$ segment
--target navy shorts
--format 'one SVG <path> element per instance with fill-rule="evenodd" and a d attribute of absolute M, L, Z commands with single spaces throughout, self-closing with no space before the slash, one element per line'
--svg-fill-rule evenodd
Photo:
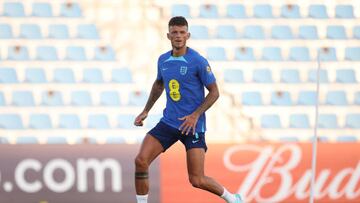
<path fill-rule="evenodd" d="M 194 148 L 203 148 L 206 152 L 207 150 L 207 146 L 205 140 L 205 133 L 201 132 L 195 133 L 195 135 L 191 134 L 185 135 L 186 134 L 181 134 L 181 131 L 166 124 L 160 121 L 155 127 L 147 133 L 159 140 L 165 151 L 171 146 L 179 140 L 183 143 L 187 151 L 188 150 Z"/>

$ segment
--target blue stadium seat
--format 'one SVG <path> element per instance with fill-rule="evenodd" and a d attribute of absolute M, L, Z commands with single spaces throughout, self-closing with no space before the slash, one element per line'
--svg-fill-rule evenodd
<path fill-rule="evenodd" d="M 255 5 L 253 9 L 254 13 L 254 17 L 259 18 L 273 18 L 272 9 L 271 5 L 267 4 L 258 4 L 260 5 Z"/>
<path fill-rule="evenodd" d="M 322 19 L 328 18 L 327 10 L 326 9 L 325 5 L 320 5 L 320 4 L 318 5 L 310 5 L 309 10 L 309 17 L 313 18 Z"/>
<path fill-rule="evenodd" d="M 52 8 L 50 4 L 48 3 L 42 3 L 36 2 L 32 4 L 32 16 L 37 17 L 51 17 L 53 16 L 52 12 Z"/>
<path fill-rule="evenodd" d="M 335 114 L 320 114 L 318 118 L 318 127 L 321 128 L 333 129 L 338 128 L 338 124 L 337 117 Z"/>
<path fill-rule="evenodd" d="M 162 114 L 152 114 L 147 117 L 145 127 L 149 128 L 153 128 L 160 120 L 163 116 Z"/>
<path fill-rule="evenodd" d="M 119 135 L 115 136 L 116 135 L 112 136 L 107 136 L 106 139 L 106 144 L 121 144 L 126 143 L 126 141 L 124 137 Z"/>
<path fill-rule="evenodd" d="M 359 129 L 360 129 L 360 114 L 347 114 L 346 117 L 346 127 L 350 128 Z"/>
<path fill-rule="evenodd" d="M 7 2 L 3 4 L 3 12 L 4 16 L 13 17 L 23 17 L 25 16 L 24 7 L 22 3 L 18 2 Z"/>
<path fill-rule="evenodd" d="M 119 106 L 121 105 L 120 101 L 120 97 L 118 93 L 119 92 L 113 91 L 103 91 L 105 92 L 101 92 L 100 97 L 100 105 L 105 106 Z"/>
<path fill-rule="evenodd" d="M 189 5 L 185 4 L 173 4 L 171 8 L 171 12 L 172 16 L 182 16 L 186 18 L 191 18 L 190 12 L 190 8 Z"/>
<path fill-rule="evenodd" d="M 58 57 L 56 48 L 52 46 L 39 46 L 41 47 L 37 47 L 37 59 L 43 61 L 54 61 L 58 60 Z"/>
<path fill-rule="evenodd" d="M 23 123 L 21 117 L 17 114 L 0 114 L 0 129 L 23 129 Z"/>
<path fill-rule="evenodd" d="M 351 5 L 336 5 L 335 12 L 336 19 L 337 18 L 354 18 L 354 13 L 353 6 Z"/>
<path fill-rule="evenodd" d="M 76 61 L 82 61 L 87 60 L 85 52 L 84 47 L 76 46 L 71 46 L 66 48 L 66 58 L 67 60 Z"/>
<path fill-rule="evenodd" d="M 129 94 L 129 98 L 128 105 L 135 106 L 144 106 L 146 103 L 148 98 L 148 94 L 146 92 L 142 91 L 131 91 Z"/>
<path fill-rule="evenodd" d="M 312 39 L 316 39 L 320 38 L 318 36 L 317 28 L 316 26 L 308 25 L 303 25 L 305 26 L 300 26 L 299 29 L 299 38 L 301 39 L 305 39 L 309 40 Z"/>
<path fill-rule="evenodd" d="M 317 95 L 315 91 L 300 91 L 298 96 L 298 100 L 297 104 L 300 105 L 316 105 L 317 97 Z"/>
<path fill-rule="evenodd" d="M 119 128 L 128 129 L 135 128 L 134 123 L 134 119 L 135 121 L 136 116 L 131 114 L 121 114 L 117 116 L 117 127 Z"/>
<path fill-rule="evenodd" d="M 81 128 L 80 121 L 79 117 L 75 114 L 62 114 L 60 115 L 59 116 L 59 128 L 66 129 L 79 129 Z"/>
<path fill-rule="evenodd" d="M 9 143 L 8 139 L 4 137 L 0 137 L 0 144 L 9 144 Z"/>
<path fill-rule="evenodd" d="M 12 94 L 12 105 L 17 106 L 35 106 L 35 104 L 32 92 L 28 91 L 13 91 Z"/>
<path fill-rule="evenodd" d="M 262 26 L 254 25 L 248 25 L 244 27 L 244 38 L 251 39 L 265 39 L 265 37 L 264 28 Z"/>
<path fill-rule="evenodd" d="M 5 106 L 6 104 L 5 98 L 3 92 L 0 92 L 0 106 Z"/>
<path fill-rule="evenodd" d="M 64 3 L 61 5 L 60 12 L 60 16 L 64 17 L 68 17 L 72 18 L 81 17 L 82 15 L 82 13 L 80 7 L 78 3 L 70 2 L 66 3 Z"/>
<path fill-rule="evenodd" d="M 293 136 L 281 136 L 279 139 L 280 142 L 286 142 L 284 143 L 289 142 L 299 142 L 299 138 L 297 136 L 291 135 Z"/>
<path fill-rule="evenodd" d="M 36 137 L 32 136 L 19 136 L 21 137 L 17 137 L 16 140 L 16 144 L 39 144 L 38 139 Z"/>
<path fill-rule="evenodd" d="M 254 53 L 253 52 L 253 48 L 249 47 L 238 47 L 240 48 L 235 48 L 235 60 L 246 61 L 255 61 Z"/>
<path fill-rule="evenodd" d="M 280 81 L 286 83 L 298 83 L 300 82 L 300 78 L 299 71 L 296 69 L 285 69 L 281 71 L 281 77 Z"/>
<path fill-rule="evenodd" d="M 352 69 L 343 69 L 339 70 L 336 70 L 336 82 L 341 83 L 357 83 L 356 75 L 354 70 Z"/>
<path fill-rule="evenodd" d="M 3 83 L 18 83 L 17 75 L 15 71 L 15 69 L 6 67 L 0 67 L 0 84 Z"/>
<path fill-rule="evenodd" d="M 39 25 L 33 24 L 21 24 L 20 27 L 20 36 L 21 38 L 32 39 L 41 39 L 42 37 L 42 36 Z"/>
<path fill-rule="evenodd" d="M 281 128 L 281 124 L 280 120 L 279 115 L 271 114 L 267 115 L 262 115 L 261 118 L 261 127 L 264 128 Z"/>
<path fill-rule="evenodd" d="M 11 28 L 10 24 L 6 24 L 2 23 L 0 25 L 0 39 L 9 39 L 13 38 L 13 37 L 12 26 Z"/>
<path fill-rule="evenodd" d="M 102 71 L 100 69 L 96 68 L 90 68 L 88 69 L 84 69 L 83 72 L 83 81 L 87 83 L 102 83 L 104 82 L 103 77 Z"/>
<path fill-rule="evenodd" d="M 353 29 L 353 38 L 358 39 L 360 39 L 360 26 L 354 26 Z"/>
<path fill-rule="evenodd" d="M 45 83 L 47 82 L 45 74 L 43 69 L 39 68 L 27 68 L 25 71 L 25 82 L 32 83 Z"/>
<path fill-rule="evenodd" d="M 69 68 L 56 68 L 54 71 L 54 82 L 59 83 L 74 83 L 75 81 L 75 79 L 73 71 Z"/>
<path fill-rule="evenodd" d="M 132 78 L 132 74 L 130 70 L 127 68 L 120 68 L 116 69 L 113 69 L 111 73 L 112 77 L 112 82 L 119 83 L 131 83 L 133 82 Z"/>
<path fill-rule="evenodd" d="M 331 105 L 348 105 L 347 99 L 345 91 L 341 91 L 342 90 L 338 91 L 331 91 L 327 92 L 326 99 L 326 104 Z"/>
<path fill-rule="evenodd" d="M 71 93 L 71 105 L 78 106 L 91 106 L 92 104 L 92 99 L 90 93 L 87 91 L 74 91 L 72 92 Z"/>
<path fill-rule="evenodd" d="M 243 92 L 241 96 L 242 100 L 242 105 L 256 106 L 263 105 L 262 97 L 260 93 L 261 92 L 250 91 L 248 92 Z"/>
<path fill-rule="evenodd" d="M 93 24 L 81 24 L 77 26 L 77 37 L 83 39 L 99 39 L 99 35 L 96 26 Z"/>
<path fill-rule="evenodd" d="M 204 5 L 200 5 L 199 12 L 199 17 L 204 18 L 216 18 L 220 17 L 218 15 L 218 10 L 217 5 L 213 4 L 206 4 Z"/>
<path fill-rule="evenodd" d="M 244 81 L 243 71 L 240 69 L 233 69 L 227 68 L 225 69 L 224 70 L 224 81 L 227 83 L 243 83 Z"/>
<path fill-rule="evenodd" d="M 340 136 L 337 136 L 336 138 L 336 142 L 358 142 L 358 140 L 356 136 L 354 135 L 344 135 Z"/>
<path fill-rule="evenodd" d="M 354 104 L 356 105 L 360 105 L 360 91 L 359 91 L 355 93 L 354 100 Z"/>
<path fill-rule="evenodd" d="M 236 39 L 237 37 L 237 32 L 235 26 L 231 25 L 220 25 L 216 27 L 216 37 L 219 39 Z"/>
<path fill-rule="evenodd" d="M 346 48 L 345 49 L 345 58 L 346 60 L 355 61 L 360 61 L 360 47 L 348 47 Z"/>
<path fill-rule="evenodd" d="M 8 48 L 8 59 L 11 60 L 18 60 L 16 61 L 25 60 L 29 60 L 29 55 L 27 47 L 19 46 L 12 46 Z"/>
<path fill-rule="evenodd" d="M 47 136 L 46 144 L 68 144 L 66 137 L 58 136 L 49 136 L 48 138 Z"/>
<path fill-rule="evenodd" d="M 116 59 L 116 55 L 115 52 L 111 46 L 100 46 L 95 48 L 95 60 L 106 61 L 114 61 Z"/>
<path fill-rule="evenodd" d="M 69 29 L 66 25 L 62 24 L 53 24 L 49 25 L 49 38 L 60 39 L 69 39 Z"/>
<path fill-rule="evenodd" d="M 294 61 L 310 61 L 309 49 L 306 47 L 291 47 L 290 49 L 289 60 Z"/>
<path fill-rule="evenodd" d="M 52 125 L 51 120 L 48 114 L 31 114 L 29 120 L 29 128 L 36 129 L 51 129 L 52 127 Z"/>
<path fill-rule="evenodd" d="M 327 38 L 332 39 L 347 39 L 346 33 L 345 31 L 345 27 L 342 25 L 329 25 L 331 26 L 327 26 Z"/>
<path fill-rule="evenodd" d="M 292 114 L 291 116 L 290 114 L 289 124 L 290 122 L 289 126 L 291 128 L 301 128 L 303 129 L 310 128 L 309 119 L 307 115 L 305 114 Z"/>
<path fill-rule="evenodd" d="M 329 82 L 328 78 L 328 74 L 327 70 L 322 69 L 321 68 L 320 73 L 319 79 L 320 83 L 327 83 Z M 308 76 L 308 82 L 317 82 L 317 70 L 315 69 L 311 69 L 310 71 L 309 69 Z"/>
<path fill-rule="evenodd" d="M 239 4 L 228 4 L 226 8 L 226 17 L 231 18 L 247 18 L 247 13 L 246 15 L 245 7 L 243 5 Z"/>
<path fill-rule="evenodd" d="M 42 93 L 42 105 L 49 106 L 60 106 L 64 105 L 62 96 L 61 92 L 57 91 L 46 91 Z"/>
<path fill-rule="evenodd" d="M 321 48 L 319 49 L 320 59 L 322 61 L 337 61 L 336 49 L 333 47 L 324 47 L 326 48 Z"/>
<path fill-rule="evenodd" d="M 209 39 L 209 37 L 208 28 L 206 26 L 202 25 L 192 25 L 194 26 L 190 26 L 189 31 L 191 34 L 191 38 L 194 39 Z"/>
<path fill-rule="evenodd" d="M 226 51 L 225 53 L 225 48 L 223 47 L 208 47 L 206 48 L 207 56 L 208 60 L 215 61 L 225 61 L 227 60 Z"/>
<path fill-rule="evenodd" d="M 282 61 L 282 57 L 281 50 L 279 47 L 264 47 L 262 51 L 262 58 L 263 60 L 272 61 Z"/>
<path fill-rule="evenodd" d="M 257 83 L 272 83 L 273 81 L 272 76 L 272 72 L 268 69 L 255 69 L 253 72 L 253 81 Z"/>
<path fill-rule="evenodd" d="M 272 105 L 281 106 L 288 106 L 292 105 L 292 102 L 291 97 L 289 92 L 279 91 L 275 92 L 272 92 L 271 97 L 271 103 Z"/>
<path fill-rule="evenodd" d="M 285 25 L 276 25 L 271 27 L 271 37 L 275 39 L 293 39 L 293 35 L 291 30 L 289 26 Z"/>
<path fill-rule="evenodd" d="M 283 5 L 281 8 L 281 17 L 286 18 L 301 18 L 300 12 L 299 10 L 299 6 L 297 5 L 287 4 L 289 5 Z"/>
<path fill-rule="evenodd" d="M 92 114 L 88 116 L 88 128 L 99 129 L 110 129 L 109 121 L 107 115 L 105 114 Z"/>

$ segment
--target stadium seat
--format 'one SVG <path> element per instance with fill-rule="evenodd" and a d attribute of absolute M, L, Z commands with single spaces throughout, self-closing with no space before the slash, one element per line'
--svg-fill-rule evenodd
<path fill-rule="evenodd" d="M 305 114 L 293 114 L 289 116 L 291 117 L 290 118 L 289 120 L 290 126 L 288 127 L 293 128 L 299 128 L 303 129 L 310 128 L 309 119 L 307 115 Z"/>
<path fill-rule="evenodd" d="M 52 12 L 52 8 L 50 4 L 48 3 L 44 3 L 34 2 L 36 3 L 32 3 L 32 16 L 37 17 L 51 17 L 53 16 Z"/>
<path fill-rule="evenodd" d="M 348 47 L 346 48 L 345 49 L 345 58 L 346 60 L 355 61 L 360 61 L 360 47 Z"/>
<path fill-rule="evenodd" d="M 300 83 L 300 78 L 299 71 L 296 69 L 285 69 L 281 71 L 281 77 L 280 81 L 284 83 Z"/>
<path fill-rule="evenodd" d="M 13 38 L 13 37 L 12 26 L 11 28 L 10 24 L 6 24 L 2 23 L 0 25 L 0 39 L 9 39 Z"/>
<path fill-rule="evenodd" d="M 337 136 L 336 138 L 336 142 L 358 142 L 358 140 L 356 136 L 354 135 L 344 135 L 340 136 Z"/>
<path fill-rule="evenodd" d="M 83 72 L 83 82 L 88 83 L 102 83 L 104 82 L 103 77 L 102 71 L 100 69 L 96 68 L 90 68 L 88 69 L 84 69 Z"/>
<path fill-rule="evenodd" d="M 118 93 L 119 92 L 113 91 L 103 91 L 105 92 L 101 92 L 100 97 L 100 105 L 105 106 L 119 106 L 121 105 L 120 101 L 120 97 Z"/>
<path fill-rule="evenodd" d="M 264 47 L 262 51 L 262 59 L 268 61 L 282 61 L 282 57 L 281 50 L 279 47 Z"/>
<path fill-rule="evenodd" d="M 0 106 L 5 106 L 6 104 L 5 98 L 3 92 L 0 92 Z"/>
<path fill-rule="evenodd" d="M 321 48 L 319 49 L 320 59 L 322 61 L 337 61 L 337 57 L 335 48 L 333 47 L 323 47 L 325 48 Z"/>
<path fill-rule="evenodd" d="M 126 141 L 124 137 L 119 135 L 115 136 L 107 136 L 106 139 L 106 144 L 121 144 L 126 143 Z"/>
<path fill-rule="evenodd" d="M 240 69 L 233 69 L 227 68 L 225 69 L 224 70 L 224 81 L 227 83 L 243 83 L 244 81 L 243 71 Z"/>
<path fill-rule="evenodd" d="M 91 106 L 92 104 L 92 99 L 90 93 L 87 91 L 74 91 L 72 92 L 71 93 L 71 105 L 78 106 Z"/>
<path fill-rule="evenodd" d="M 317 95 L 315 91 L 300 91 L 298 96 L 298 100 L 297 104 L 300 105 L 316 105 L 317 97 Z"/>
<path fill-rule="evenodd" d="M 117 126 L 118 128 L 127 129 L 135 128 L 134 123 L 136 116 L 131 114 L 121 114 L 117 116 Z"/>
<path fill-rule="evenodd" d="M 226 61 L 227 59 L 224 47 L 208 47 L 206 48 L 207 56 L 208 60 L 213 61 Z"/>
<path fill-rule="evenodd" d="M 73 71 L 69 68 L 56 68 L 54 71 L 54 82 L 57 83 L 74 83 L 75 81 L 75 79 Z"/>
<path fill-rule="evenodd" d="M 100 46 L 95 48 L 95 60 L 104 61 L 114 61 L 116 57 L 115 54 L 115 52 L 111 46 Z"/>
<path fill-rule="evenodd" d="M 7 3 L 3 3 L 3 12 L 4 16 L 11 17 L 23 17 L 25 16 L 24 7 L 22 3 L 18 2 L 5 2 Z"/>
<path fill-rule="evenodd" d="M 63 102 L 63 100 L 61 92 L 57 91 L 46 91 L 42 93 L 42 105 L 49 106 L 60 106 L 64 105 Z"/>
<path fill-rule="evenodd" d="M 226 8 L 226 17 L 231 18 L 247 18 L 247 13 L 246 15 L 245 7 L 243 5 L 239 4 L 228 4 Z"/>
<path fill-rule="evenodd" d="M 269 115 L 262 115 L 261 118 L 261 127 L 264 128 L 281 128 L 281 126 L 280 119 L 278 115 L 271 114 Z"/>
<path fill-rule="evenodd" d="M 327 38 L 330 39 L 347 39 L 346 33 L 345 31 L 345 27 L 342 25 L 329 25 L 331 26 L 327 26 Z"/>
<path fill-rule="evenodd" d="M 341 90 L 339 91 L 331 91 L 327 92 L 326 97 L 326 104 L 331 105 L 337 105 L 335 106 L 344 105 L 348 105 L 348 104 L 345 91 L 341 91 Z"/>
<path fill-rule="evenodd" d="M 27 68 L 25 71 L 25 82 L 32 83 L 45 83 L 47 82 L 45 74 L 43 69 L 39 68 Z"/>
<path fill-rule="evenodd" d="M 351 5 L 336 5 L 335 12 L 336 19 L 337 18 L 343 18 L 341 19 L 348 18 L 354 18 L 354 13 L 353 6 Z"/>
<path fill-rule="evenodd" d="M 253 48 L 249 47 L 238 47 L 240 48 L 235 48 L 235 60 L 244 61 L 255 61 L 254 53 L 253 52 Z"/>
<path fill-rule="evenodd" d="M 355 93 L 354 100 L 354 104 L 356 105 L 360 105 L 360 91 L 359 91 Z"/>
<path fill-rule="evenodd" d="M 35 104 L 32 92 L 28 91 L 13 91 L 12 94 L 12 105 L 17 106 L 35 106 Z"/>
<path fill-rule="evenodd" d="M 358 39 L 360 39 L 360 26 L 354 26 L 353 29 L 353 38 Z"/>
<path fill-rule="evenodd" d="M 273 81 L 272 76 L 272 72 L 268 69 L 255 69 L 253 72 L 253 81 L 257 83 L 272 83 Z"/>
<path fill-rule="evenodd" d="M 77 26 L 77 37 L 81 39 L 99 39 L 99 35 L 96 26 L 93 24 L 81 24 Z"/>
<path fill-rule="evenodd" d="M 317 72 L 319 72 L 315 69 L 311 69 L 310 71 L 309 69 L 308 76 L 308 82 L 315 82 L 316 84 L 317 80 Z M 322 83 L 327 83 L 329 82 L 328 78 L 328 74 L 327 70 L 322 69 L 321 71 L 320 69 L 319 82 Z"/>
<path fill-rule="evenodd" d="M 17 137 L 16 140 L 16 144 L 39 144 L 38 139 L 36 137 L 32 136 L 19 136 L 21 137 Z"/>
<path fill-rule="evenodd" d="M 256 106 L 263 105 L 262 97 L 260 93 L 261 92 L 257 92 L 251 91 L 249 92 L 243 92 L 241 96 L 242 100 L 242 105 Z"/>
<path fill-rule="evenodd" d="M 309 17 L 313 18 L 322 19 L 328 18 L 327 10 L 326 9 L 325 5 L 320 5 L 320 4 L 318 5 L 310 5 L 309 10 Z"/>
<path fill-rule="evenodd" d="M 357 83 L 356 75 L 354 70 L 352 69 L 343 69 L 339 70 L 336 70 L 336 82 L 341 83 Z"/>
<path fill-rule="evenodd" d="M 291 47 L 290 49 L 289 60 L 294 61 L 310 61 L 310 57 L 308 48 L 306 47 Z"/>
<path fill-rule="evenodd" d="M 0 144 L 9 144 L 9 143 L 8 139 L 4 137 L 0 137 Z"/>
<path fill-rule="evenodd" d="M 320 114 L 318 118 L 318 127 L 320 128 L 333 129 L 338 128 L 338 124 L 337 117 L 335 114 Z"/>
<path fill-rule="evenodd" d="M 48 138 L 47 136 L 46 144 L 68 144 L 66 137 L 58 136 L 49 136 Z"/>
<path fill-rule="evenodd" d="M 272 105 L 281 106 L 288 106 L 292 105 L 292 102 L 291 97 L 289 92 L 278 91 L 276 92 L 272 92 L 271 97 L 271 103 Z"/>
<path fill-rule="evenodd" d="M 0 129 L 23 129 L 23 125 L 21 117 L 17 114 L 0 114 Z"/>
<path fill-rule="evenodd" d="M 289 5 L 283 5 L 281 8 L 281 17 L 286 18 L 301 18 L 299 6 L 297 5 L 287 4 Z"/>
<path fill-rule="evenodd" d="M 43 61 L 54 61 L 58 60 L 57 50 L 52 46 L 39 46 L 41 47 L 37 47 L 37 59 Z"/>
<path fill-rule="evenodd" d="M 148 98 L 148 94 L 146 92 L 142 91 L 131 91 L 129 94 L 129 98 L 128 96 L 129 102 L 128 100 L 128 105 L 135 106 L 144 106 L 146 103 Z"/>
<path fill-rule="evenodd" d="M 271 37 L 274 39 L 293 39 L 293 35 L 291 30 L 289 26 L 283 25 L 276 25 L 271 27 Z"/>
<path fill-rule="evenodd" d="M 255 19 L 256 18 L 273 18 L 272 9 L 271 5 L 267 4 L 258 4 L 260 5 L 255 5 L 253 9 Z"/>
<path fill-rule="evenodd" d="M 112 82 L 119 83 L 131 83 L 133 82 L 132 78 L 132 74 L 130 70 L 127 68 L 120 68 L 116 69 L 113 69 L 111 73 L 112 77 Z"/>
<path fill-rule="evenodd" d="M 299 142 L 299 138 L 295 136 L 281 136 L 279 139 L 280 142 Z"/>
<path fill-rule="evenodd" d="M 60 39 L 69 39 L 69 29 L 66 25 L 62 24 L 53 24 L 49 25 L 49 38 Z"/>
<path fill-rule="evenodd" d="M 237 37 L 237 32 L 235 26 L 231 25 L 220 25 L 216 27 L 216 37 L 219 39 L 236 39 Z"/>
<path fill-rule="evenodd" d="M 20 38 L 31 39 L 41 39 L 42 37 L 42 36 L 39 25 L 35 24 L 21 24 L 20 27 Z"/>
<path fill-rule="evenodd" d="M 264 28 L 262 26 L 254 25 L 248 25 L 244 27 L 244 38 L 251 39 L 265 39 L 265 37 Z"/>
<path fill-rule="evenodd" d="M 0 84 L 3 83 L 18 83 L 17 75 L 15 71 L 15 69 L 6 67 L 0 67 Z"/>
<path fill-rule="evenodd" d="M 191 38 L 194 39 L 209 39 L 209 37 L 208 28 L 206 26 L 202 25 L 192 25 L 194 26 L 190 26 L 189 30 L 191 34 Z"/>
<path fill-rule="evenodd" d="M 60 12 L 60 16 L 64 17 L 68 17 L 72 18 L 81 17 L 82 15 L 80 7 L 78 3 L 70 2 L 66 3 L 64 3 L 61 5 Z"/>
<path fill-rule="evenodd" d="M 347 114 L 346 117 L 346 127 L 350 128 L 359 129 L 360 129 L 360 114 Z"/>
<path fill-rule="evenodd" d="M 63 114 L 59 115 L 59 128 L 64 129 L 79 129 L 81 128 L 80 121 L 79 117 L 77 115 L 73 114 Z"/>
<path fill-rule="evenodd" d="M 316 26 L 306 25 L 302 26 L 300 26 L 299 29 L 299 38 L 301 39 L 305 39 L 309 40 L 314 39 L 318 39 L 318 35 L 317 28 Z"/>
<path fill-rule="evenodd" d="M 105 114 L 92 114 L 88 116 L 88 128 L 97 129 L 110 129 L 109 121 L 107 115 Z"/>
<path fill-rule="evenodd" d="M 8 59 L 11 60 L 18 60 L 16 61 L 25 60 L 29 60 L 29 55 L 27 47 L 19 46 L 12 46 L 8 48 Z"/>
<path fill-rule="evenodd" d="M 29 120 L 29 128 L 36 129 L 50 129 L 52 128 L 52 124 L 50 118 L 48 114 L 31 114 Z"/>
<path fill-rule="evenodd" d="M 76 46 L 71 46 L 66 48 L 66 58 L 67 60 L 76 61 L 82 61 L 87 60 L 85 52 L 84 47 Z"/>
<path fill-rule="evenodd" d="M 156 125 L 160 120 L 163 117 L 162 114 L 152 114 L 147 117 L 145 127 L 150 128 L 152 128 L 156 126 Z"/>
<path fill-rule="evenodd" d="M 204 5 L 200 5 L 199 12 L 199 17 L 202 18 L 216 18 L 220 17 L 218 15 L 218 10 L 217 5 L 213 4 L 206 4 Z"/>
<path fill-rule="evenodd" d="M 171 8 L 171 12 L 172 16 L 182 16 L 186 18 L 191 18 L 190 12 L 190 8 L 189 5 L 185 4 L 173 4 Z"/>

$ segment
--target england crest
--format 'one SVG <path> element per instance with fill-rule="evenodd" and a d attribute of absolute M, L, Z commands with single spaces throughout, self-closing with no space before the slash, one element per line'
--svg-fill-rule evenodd
<path fill-rule="evenodd" d="M 181 75 L 185 75 L 187 72 L 187 66 L 181 66 L 180 69 L 180 73 Z"/>

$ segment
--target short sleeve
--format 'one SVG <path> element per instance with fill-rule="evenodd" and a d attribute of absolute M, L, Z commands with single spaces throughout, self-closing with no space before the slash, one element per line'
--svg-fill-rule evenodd
<path fill-rule="evenodd" d="M 160 56 L 157 63 L 157 76 L 156 80 L 163 80 L 161 73 L 160 64 Z"/>
<path fill-rule="evenodd" d="M 215 82 L 216 82 L 215 76 L 214 75 L 208 62 L 205 58 L 201 57 L 200 57 L 198 69 L 199 73 L 200 79 L 204 86 L 206 86 Z"/>

